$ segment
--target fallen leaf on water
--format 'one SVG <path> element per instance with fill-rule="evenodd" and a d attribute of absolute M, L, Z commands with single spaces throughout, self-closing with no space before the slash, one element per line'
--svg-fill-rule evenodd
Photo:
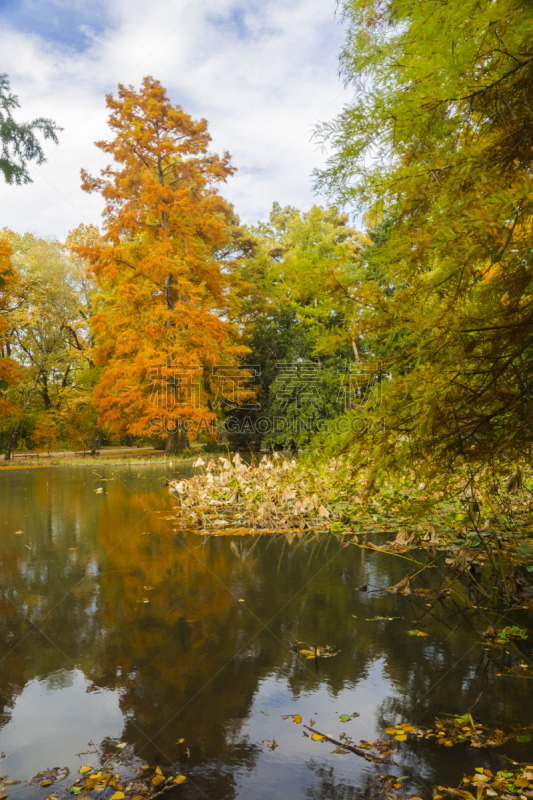
<path fill-rule="evenodd" d="M 160 776 L 164 775 L 160 767 L 158 767 L 160 766 L 156 767 L 155 773 Z"/>
<path fill-rule="evenodd" d="M 57 768 L 50 769 L 42 771 L 32 778 L 26 785 L 33 785 L 42 784 L 43 781 L 49 781 L 50 783 L 57 779 L 66 777 L 70 771 L 68 767 L 61 768 L 57 767 Z"/>
<path fill-rule="evenodd" d="M 100 488 L 95 489 L 95 493 L 103 493 L 103 488 L 100 487 Z"/>
<path fill-rule="evenodd" d="M 122 749 L 126 747 L 126 743 L 119 743 L 118 745 L 117 743 L 117 748 Z"/>
<path fill-rule="evenodd" d="M 270 715 L 265 712 L 261 710 L 260 714 L 261 713 L 265 715 L 265 716 L 269 716 Z"/>
<path fill-rule="evenodd" d="M 0 800 L 3 800 L 9 796 L 6 794 L 1 794 L 0 796 Z"/>
<path fill-rule="evenodd" d="M 124 800 L 125 796 L 124 792 L 118 791 L 111 796 L 110 800 Z"/>
<path fill-rule="evenodd" d="M 92 767 L 88 766 L 83 766 L 79 768 L 79 773 L 83 774 L 88 772 L 92 770 Z"/>
<path fill-rule="evenodd" d="M 184 738 L 180 738 L 176 743 L 176 744 L 180 744 L 184 742 L 185 740 Z"/>
<path fill-rule="evenodd" d="M 388 588 L 388 592 L 395 593 L 407 596 L 411 593 L 409 582 L 410 580 L 408 575 L 397 584 Z"/>
<path fill-rule="evenodd" d="M 411 631 L 407 631 L 408 635 L 417 636 L 427 636 L 428 634 L 417 630 L 413 630 Z"/>
<path fill-rule="evenodd" d="M 39 784 L 43 787 L 49 786 L 53 783 L 52 782 L 51 780 L 46 780 L 40 783 L 42 784 Z"/>
<path fill-rule="evenodd" d="M 294 724 L 299 724 L 302 722 L 302 717 L 299 715 L 282 715 L 282 719 L 286 720 L 292 718 Z"/>
<path fill-rule="evenodd" d="M 309 738 L 309 734 L 308 734 L 304 731 L 303 730 L 303 735 L 305 738 Z"/>
<path fill-rule="evenodd" d="M 275 739 L 273 739 L 271 743 L 270 740 L 262 740 L 262 743 L 267 744 L 268 748 L 272 750 L 276 749 L 279 745 L 277 744 Z"/>
<path fill-rule="evenodd" d="M 181 784 L 185 782 L 186 782 L 187 778 L 183 775 L 179 775 L 174 778 L 174 783 L 177 784 Z"/>
<path fill-rule="evenodd" d="M 344 715 L 340 715 L 340 719 L 343 721 L 349 721 L 351 720 L 351 716 L 347 714 L 342 714 Z"/>
<path fill-rule="evenodd" d="M 403 741 L 407 740 L 407 734 L 398 734 L 400 735 L 396 735 L 395 738 L 398 741 Z"/>
<path fill-rule="evenodd" d="M 19 535 L 23 534 L 23 531 L 21 530 L 16 532 L 15 531 L 15 535 Z"/>
<path fill-rule="evenodd" d="M 311 738 L 316 741 L 323 740 L 324 738 L 325 737 L 319 734 L 315 733 L 313 734 L 312 734 Z"/>
<path fill-rule="evenodd" d="M 155 775 L 152 779 L 152 785 L 157 786 L 164 782 L 165 779 L 163 775 Z"/>

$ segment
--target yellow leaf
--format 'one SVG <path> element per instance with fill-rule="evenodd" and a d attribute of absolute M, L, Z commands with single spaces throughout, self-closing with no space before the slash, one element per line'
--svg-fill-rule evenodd
<path fill-rule="evenodd" d="M 179 775 L 174 779 L 174 783 L 177 784 L 181 784 L 185 782 L 186 782 L 187 778 L 183 775 Z"/>
<path fill-rule="evenodd" d="M 155 787 L 159 785 L 165 781 L 164 776 L 160 775 L 155 775 L 152 780 L 152 783 Z"/>
<path fill-rule="evenodd" d="M 180 738 L 177 742 L 177 744 L 180 744 L 184 742 L 185 740 L 184 738 Z"/>
<path fill-rule="evenodd" d="M 390 727 L 385 729 L 385 732 L 390 735 L 394 735 L 396 733 L 396 729 Z"/>
<path fill-rule="evenodd" d="M 311 738 L 316 741 L 324 739 L 324 736 L 320 735 L 321 734 L 314 733 Z"/>
<path fill-rule="evenodd" d="M 401 735 L 396 735 L 395 739 L 398 741 L 403 741 L 407 740 L 407 735 L 405 734 L 399 734 Z"/>
<path fill-rule="evenodd" d="M 302 721 L 302 717 L 299 715 L 292 715 L 293 723 L 298 724 L 300 724 Z"/>
<path fill-rule="evenodd" d="M 160 766 L 156 767 L 155 773 L 158 775 L 163 775 L 161 768 L 159 767 Z"/>
<path fill-rule="evenodd" d="M 118 791 L 111 796 L 110 800 L 124 800 L 125 796 L 124 792 Z"/>
<path fill-rule="evenodd" d="M 53 783 L 52 782 L 51 780 L 44 780 L 40 785 L 44 787 L 49 786 Z"/>
<path fill-rule="evenodd" d="M 122 749 L 126 747 L 126 743 L 119 743 L 117 746 L 117 748 Z"/>
<path fill-rule="evenodd" d="M 88 766 L 83 766 L 79 769 L 79 773 L 83 773 L 82 774 L 92 771 L 92 767 Z"/>
<path fill-rule="evenodd" d="M 6 794 L 1 794 L 0 796 L 0 800 L 3 800 L 9 796 Z"/>

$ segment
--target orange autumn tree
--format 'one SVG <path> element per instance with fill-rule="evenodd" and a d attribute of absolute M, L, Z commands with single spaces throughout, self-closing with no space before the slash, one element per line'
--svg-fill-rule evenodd
<path fill-rule="evenodd" d="M 245 350 L 225 316 L 229 300 L 228 273 L 224 271 L 219 255 L 227 250 L 235 223 L 233 209 L 218 193 L 217 186 L 234 172 L 228 153 L 218 156 L 207 151 L 210 141 L 206 120 L 194 121 L 180 106 L 171 104 L 161 83 L 147 76 L 139 92 L 119 84 L 118 99 L 108 94 L 109 124 L 115 138 L 95 143 L 116 160 L 95 179 L 82 170 L 83 190 L 101 193 L 105 201 L 103 242 L 76 248 L 88 260 L 99 289 L 93 321 L 96 363 L 104 368 L 93 398 L 102 423 L 116 433 L 145 434 L 157 427 L 167 436 L 167 452 L 179 452 L 187 445 L 186 424 L 213 419 L 211 400 L 217 389 L 217 365 L 231 364 Z"/>

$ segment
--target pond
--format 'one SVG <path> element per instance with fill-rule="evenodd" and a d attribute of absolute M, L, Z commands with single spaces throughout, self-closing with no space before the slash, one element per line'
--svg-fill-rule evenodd
<path fill-rule="evenodd" d="M 379 772 L 409 777 L 409 789 L 430 798 L 433 784 L 455 785 L 478 766 L 502 769 L 512 760 L 533 763 L 531 742 L 512 740 L 497 748 L 447 747 L 429 739 L 399 741 L 394 756 L 402 768 L 373 763 L 350 752 L 336 753 L 332 742 L 314 740 L 304 724 L 337 738 L 345 731 L 356 743 L 382 737 L 386 727 L 400 723 L 431 725 L 437 715 L 471 713 L 486 726 L 532 725 L 533 680 L 530 670 L 518 675 L 508 667 L 529 663 L 530 639 L 493 654 L 481 636 L 492 620 L 450 596 L 447 601 L 388 593 L 385 589 L 403 579 L 409 565 L 404 559 L 351 546 L 331 534 L 217 536 L 179 530 L 172 513 L 176 502 L 163 487 L 163 478 L 183 474 L 169 464 L 7 470 L 0 473 L 0 725 L 0 775 L 24 782 L 5 788 L 9 798 L 39 800 L 50 795 L 50 788 L 23 785 L 40 771 L 59 766 L 77 773 L 81 765 L 97 765 L 95 747 L 105 740 L 123 744 L 132 764 L 177 765 L 188 777 L 187 782 L 171 790 L 171 796 L 222 800 L 266 798 L 340 800 L 357 797 Z M 296 650 L 330 645 L 332 658 L 307 658 Z M 442 579 L 438 565 L 422 574 L 426 587 L 436 586 Z M 514 612 L 512 622 L 528 627 L 528 619 Z M 300 714 L 302 723 L 283 717 Z M 407 635 L 415 628 L 426 636 Z M 60 794 L 65 781 L 52 787 Z"/>

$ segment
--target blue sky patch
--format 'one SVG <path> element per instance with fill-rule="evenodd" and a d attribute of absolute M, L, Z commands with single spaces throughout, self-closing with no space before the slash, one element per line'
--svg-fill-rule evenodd
<path fill-rule="evenodd" d="M 67 0 L 0 0 L 0 23 L 6 23 L 21 32 L 38 35 L 49 41 L 53 41 L 78 50 L 83 50 L 90 46 L 93 37 L 105 31 L 107 18 L 106 3 L 80 1 L 72 3 Z"/>

